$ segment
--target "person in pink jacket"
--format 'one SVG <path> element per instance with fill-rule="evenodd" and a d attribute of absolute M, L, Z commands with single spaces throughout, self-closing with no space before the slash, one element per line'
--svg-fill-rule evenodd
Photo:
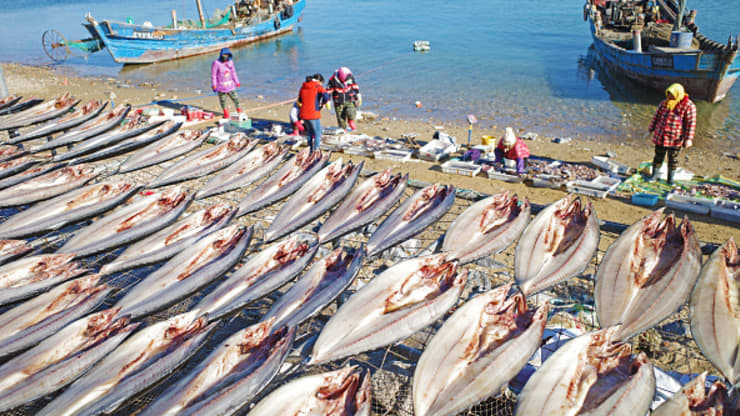
<path fill-rule="evenodd" d="M 499 142 L 494 152 L 496 157 L 495 159 L 495 163 L 503 163 L 505 159 L 513 160 L 516 161 L 516 170 L 517 174 L 522 174 L 526 172 L 526 162 L 530 155 L 528 147 L 524 141 L 515 134 L 514 129 L 508 126 L 505 130 L 505 135 Z"/>
<path fill-rule="evenodd" d="M 232 54 L 228 48 L 223 48 L 220 52 L 219 59 L 215 60 L 212 64 L 211 72 L 212 90 L 218 93 L 220 104 L 223 110 L 223 117 L 229 119 L 229 112 L 225 102 L 227 96 L 232 100 L 238 113 L 242 111 L 240 107 L 238 98 L 235 89 L 241 86 L 236 72 L 232 58 Z"/>

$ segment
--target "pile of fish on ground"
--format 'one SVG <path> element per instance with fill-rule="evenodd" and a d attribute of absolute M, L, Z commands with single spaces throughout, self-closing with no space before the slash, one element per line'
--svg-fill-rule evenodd
<path fill-rule="evenodd" d="M 36 148 L 30 165 L 0 176 L 17 179 L 5 188 L 14 202 L 1 212 L 0 296 L 4 334 L 0 344 L 0 410 L 28 408 L 31 414 L 130 414 L 143 408 L 143 414 L 229 414 L 249 411 L 249 415 L 293 414 L 311 408 L 319 414 L 383 414 L 454 415 L 495 395 L 515 377 L 541 345 L 546 324 L 562 305 L 550 296 L 578 287 L 564 283 L 574 278 L 588 281 L 587 268 L 595 267 L 595 286 L 566 298 L 596 304 L 591 317 L 602 323 L 557 350 L 525 384 L 518 399 L 516 414 L 646 414 L 655 394 L 654 366 L 644 353 L 635 354 L 628 342 L 672 315 L 691 297 L 691 329 L 701 350 L 730 385 L 737 383 L 737 338 L 723 334 L 738 334 L 737 285 L 740 262 L 732 239 L 713 254 L 700 274 L 701 253 L 691 225 L 659 211 L 636 223 L 611 243 L 597 266 L 593 260 L 603 234 L 591 204 L 570 196 L 549 205 L 530 220 L 530 204 L 504 192 L 465 207 L 451 185 L 430 185 L 414 191 L 407 189 L 408 177 L 388 171 L 360 180 L 362 166 L 303 150 L 289 160 L 286 150 L 272 142 L 261 146 L 246 135 L 235 135 L 224 145 L 201 147 L 208 133 L 179 132 L 171 126 L 157 134 L 145 133 L 76 151 L 105 132 L 87 137 L 56 159 L 65 163 L 39 175 L 26 171 L 53 164 L 42 152 L 70 143 L 59 139 L 81 134 L 73 129 Z M 722 382 L 705 392 L 703 374 L 655 412 L 733 407 Z M 12 161 L 25 157 L 21 148 L 4 148 Z M 514 267 L 491 260 L 496 252 L 511 261 Z M 17 116 L 0 127 L 22 125 Z M 88 169 L 83 163 L 102 160 Z"/>

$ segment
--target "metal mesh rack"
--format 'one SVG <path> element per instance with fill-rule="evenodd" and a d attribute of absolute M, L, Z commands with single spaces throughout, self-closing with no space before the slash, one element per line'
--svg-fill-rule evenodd
<path fill-rule="evenodd" d="M 367 258 L 354 285 L 317 316 L 300 325 L 294 347 L 281 373 L 261 396 L 293 377 L 336 369 L 349 364 L 361 365 L 372 373 L 373 415 L 413 416 L 412 401 L 412 378 L 416 363 L 426 345 L 442 323 L 443 319 L 415 334 L 400 343 L 322 366 L 306 367 L 303 358 L 324 324 L 340 304 L 364 282 L 400 259 L 430 252 L 435 248 L 451 222 L 474 201 L 458 196 L 452 209 L 440 220 L 414 238 L 374 258 Z M 696 373 L 707 370 L 716 374 L 710 363 L 704 359 L 690 335 L 687 309 L 685 305 L 681 310 L 659 325 L 632 340 L 635 351 L 644 351 L 661 369 L 684 373 Z M 618 235 L 602 230 L 600 247 L 597 254 L 583 274 L 557 286 L 551 290 L 528 299 L 532 306 L 548 302 L 552 305 L 547 328 L 577 328 L 589 330 L 598 328 L 593 307 L 593 276 L 605 250 Z M 226 338 L 238 330 L 257 322 L 280 295 L 279 291 L 237 312 L 225 317 L 202 348 L 170 376 L 129 400 L 115 413 L 119 415 L 136 414 L 166 388 L 200 362 Z M 513 280 L 514 246 L 501 253 L 465 266 L 470 272 L 466 289 L 459 302 L 459 306 L 472 295 Z M 504 416 L 513 414 L 516 402 L 516 390 L 521 387 L 512 385 L 496 395 L 460 414 L 471 416 Z M 104 277 L 106 283 L 117 288 L 99 309 L 108 308 L 117 302 L 127 290 L 158 267 L 154 265 Z M 261 249 L 264 231 L 282 206 L 282 202 L 236 219 L 241 224 L 255 226 L 255 233 L 247 255 Z M 96 163 L 106 168 L 108 175 L 97 180 L 128 180 L 141 184 L 147 184 L 173 162 L 121 175 L 111 175 L 123 157 Z M 167 309 L 142 319 L 147 323 L 156 322 L 186 311 L 217 286 L 218 281 Z M 41 251 L 51 252 L 57 249 L 80 227 L 90 223 L 86 221 L 50 232 L 37 238 L 48 239 L 49 243 L 42 245 Z M 235 206 L 255 185 L 196 202 L 187 211 L 192 212 L 212 203 L 221 202 Z M 58 392 L 1 415 L 32 415 L 56 396 Z M 81 260 L 92 271 L 96 271 L 104 264 L 114 259 L 124 248 Z M 371 229 L 364 230 L 341 238 L 338 244 L 357 247 L 366 242 Z M 191 192 L 200 189 L 206 178 L 180 184 Z M 0 222 L 15 213 L 17 209 L 0 210 Z M 324 215 L 303 229 L 314 229 L 330 215 Z M 315 259 L 322 258 L 330 248 L 322 247 Z M 405 192 L 408 197 L 417 190 L 411 185 Z M 239 414 L 248 413 L 246 407 Z"/>

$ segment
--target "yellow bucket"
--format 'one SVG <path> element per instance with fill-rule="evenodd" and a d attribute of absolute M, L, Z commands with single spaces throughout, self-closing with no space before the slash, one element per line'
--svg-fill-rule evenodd
<path fill-rule="evenodd" d="M 488 135 L 486 135 L 481 137 L 482 144 L 488 146 L 494 147 L 496 144 L 496 137 Z"/>

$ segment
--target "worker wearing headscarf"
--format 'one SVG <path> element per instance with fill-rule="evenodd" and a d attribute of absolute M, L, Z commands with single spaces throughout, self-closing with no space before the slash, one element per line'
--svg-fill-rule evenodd
<path fill-rule="evenodd" d="M 499 142 L 494 152 L 495 154 L 495 163 L 503 163 L 505 159 L 515 160 L 517 174 L 523 174 L 526 170 L 526 160 L 529 158 L 530 154 L 528 147 L 524 141 L 515 134 L 513 128 L 507 126 L 504 137 Z"/>
<path fill-rule="evenodd" d="M 356 126 L 355 122 L 357 114 L 357 110 L 363 101 L 358 86 L 350 69 L 343 66 L 336 70 L 328 82 L 327 89 L 331 95 L 335 108 L 338 126 L 344 129 L 356 130 Z"/>
<path fill-rule="evenodd" d="M 668 169 L 667 182 L 672 185 L 678 162 L 678 155 L 682 147 L 691 148 L 696 129 L 696 106 L 691 100 L 681 84 L 674 83 L 665 90 L 666 98 L 659 106 L 649 126 L 649 131 L 653 133 L 652 141 L 655 146 L 652 175 L 648 180 L 652 181 L 657 180 L 659 170 L 664 161 L 666 154 L 668 155 Z"/>

